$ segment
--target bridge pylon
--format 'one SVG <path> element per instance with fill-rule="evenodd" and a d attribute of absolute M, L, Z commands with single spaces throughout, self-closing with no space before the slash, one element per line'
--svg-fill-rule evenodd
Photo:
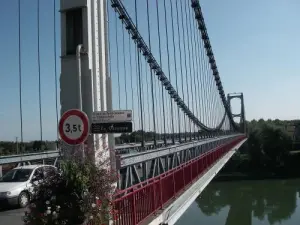
<path fill-rule="evenodd" d="M 247 132 L 246 124 L 245 113 L 244 98 L 243 93 L 230 93 L 228 94 L 227 95 L 227 101 L 233 118 L 240 118 L 240 122 L 239 124 L 240 128 L 240 132 L 245 133 Z M 240 99 L 241 103 L 241 109 L 239 114 L 234 114 L 232 113 L 231 100 L 236 98 Z M 230 125 L 231 127 L 230 129 L 232 130 L 232 125 Z"/>
<path fill-rule="evenodd" d="M 70 109 L 80 109 L 86 113 L 91 123 L 93 111 L 101 111 L 112 110 L 111 83 L 108 67 L 107 24 L 107 1 L 77 0 L 60 0 L 61 24 L 61 61 L 60 92 L 61 114 Z M 105 134 L 101 135 L 89 135 L 86 145 L 89 150 L 93 150 L 95 154 L 102 151 L 104 152 L 110 148 L 114 148 L 114 139 L 113 135 L 109 136 Z M 114 157 L 112 154 L 110 157 Z"/>

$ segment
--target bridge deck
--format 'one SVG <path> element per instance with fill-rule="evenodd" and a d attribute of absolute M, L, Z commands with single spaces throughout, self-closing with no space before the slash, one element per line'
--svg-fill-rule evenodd
<path fill-rule="evenodd" d="M 244 139 L 230 150 L 209 169 L 205 172 L 203 174 L 198 180 L 188 186 L 178 194 L 179 197 L 171 201 L 155 216 L 150 217 L 144 224 L 154 225 L 161 224 L 166 224 L 171 225 L 175 224 L 182 215 L 201 193 L 207 186 L 211 181 L 236 152 L 240 147 L 247 139 Z"/>
<path fill-rule="evenodd" d="M 145 181 L 139 184 L 122 191 L 116 195 L 116 199 L 114 202 L 114 206 L 117 212 L 117 219 L 115 222 L 116 225 L 124 225 L 147 224 L 154 219 L 153 215 L 162 215 L 160 219 L 163 223 L 164 216 L 169 215 L 168 209 L 167 212 L 163 209 L 167 209 L 171 202 L 176 200 L 182 194 L 183 190 L 186 190 L 201 177 L 203 177 L 202 182 L 202 186 L 204 186 L 203 179 L 207 180 L 206 186 L 213 177 L 229 159 L 233 154 L 232 148 L 236 148 L 236 145 L 246 138 L 242 135 L 241 135 L 229 143 L 224 144 L 189 161 L 154 178 Z M 218 165 L 217 168 L 213 174 L 208 173 L 212 169 L 214 165 Z M 204 176 L 207 172 L 209 175 Z M 160 223 L 152 223 L 156 225 Z M 179 210 L 178 208 L 175 212 Z"/>

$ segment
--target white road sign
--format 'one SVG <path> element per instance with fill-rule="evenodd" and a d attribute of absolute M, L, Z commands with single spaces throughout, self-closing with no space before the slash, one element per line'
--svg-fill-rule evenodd
<path fill-rule="evenodd" d="M 132 121 L 132 110 L 117 110 L 113 111 L 105 111 L 93 112 L 92 117 L 92 123 L 96 123 L 121 122 L 128 122 Z"/>
<path fill-rule="evenodd" d="M 59 122 L 59 126 L 58 127 L 61 138 L 64 142 L 70 145 L 78 145 L 82 143 L 87 139 L 89 132 L 89 123 L 87 115 L 83 112 L 79 110 L 75 109 L 71 109 L 63 114 Z"/>

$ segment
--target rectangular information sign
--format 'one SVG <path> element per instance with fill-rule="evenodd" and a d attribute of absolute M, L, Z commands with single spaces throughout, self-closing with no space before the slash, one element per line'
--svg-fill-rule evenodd
<path fill-rule="evenodd" d="M 123 133 L 132 132 L 132 122 L 127 122 L 111 123 L 104 122 L 106 123 L 92 123 L 91 128 L 91 133 L 97 134 L 110 133 Z"/>
<path fill-rule="evenodd" d="M 132 110 L 117 110 L 113 111 L 103 111 L 93 112 L 92 117 L 92 123 L 101 123 L 120 122 L 131 122 L 132 120 Z"/>

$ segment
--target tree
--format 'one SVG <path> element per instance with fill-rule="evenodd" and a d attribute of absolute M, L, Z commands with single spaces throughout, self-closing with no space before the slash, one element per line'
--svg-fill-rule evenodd
<path fill-rule="evenodd" d="M 262 150 L 269 159 L 269 163 L 273 166 L 278 166 L 285 162 L 284 161 L 284 160 L 287 156 L 290 150 L 292 145 L 292 141 L 286 133 L 279 129 L 268 126 L 264 126 L 261 132 L 261 142 Z"/>
<path fill-rule="evenodd" d="M 292 140 L 285 131 L 278 126 L 279 121 L 265 121 L 260 119 L 258 123 L 251 122 L 250 125 L 248 141 L 249 153 L 251 161 L 251 167 L 259 169 L 263 167 L 268 166 L 272 170 L 277 167 L 283 165 L 285 160 L 287 157 L 292 146 Z"/>
<path fill-rule="evenodd" d="M 251 131 L 248 138 L 248 146 L 249 150 L 248 152 L 250 156 L 251 161 L 250 162 L 250 167 L 253 168 L 261 168 L 263 164 L 263 156 L 261 147 L 260 130 L 256 129 L 252 131 Z"/>

